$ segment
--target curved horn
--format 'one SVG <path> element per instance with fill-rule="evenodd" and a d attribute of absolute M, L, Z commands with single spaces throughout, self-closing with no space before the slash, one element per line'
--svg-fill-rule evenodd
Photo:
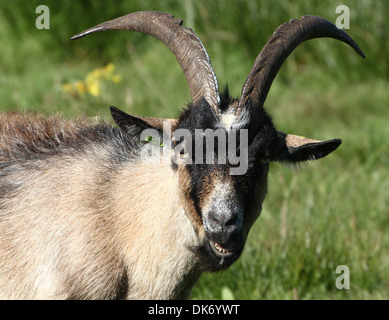
<path fill-rule="evenodd" d="M 73 40 L 98 31 L 115 30 L 123 30 L 136 31 L 148 34 L 154 36 L 162 42 L 173 52 L 183 71 L 187 80 L 193 103 L 195 103 L 204 98 L 218 114 L 219 96 L 218 84 L 211 63 L 210 59 L 204 47 L 192 29 L 182 26 L 183 21 L 179 19 L 174 19 L 174 16 L 164 13 L 158 12 L 135 12 L 100 24 L 76 35 L 71 38 Z"/>
<path fill-rule="evenodd" d="M 239 113 L 248 99 L 263 106 L 271 85 L 281 66 L 285 60 L 296 47 L 304 41 L 315 38 L 328 37 L 336 39 L 346 43 L 352 47 L 360 56 L 365 57 L 362 51 L 351 37 L 346 33 L 338 28 L 333 24 L 325 19 L 317 16 L 303 16 L 301 20 L 293 19 L 277 28 L 270 39 L 261 51 L 255 61 L 251 71 L 243 87 L 237 113 Z"/>

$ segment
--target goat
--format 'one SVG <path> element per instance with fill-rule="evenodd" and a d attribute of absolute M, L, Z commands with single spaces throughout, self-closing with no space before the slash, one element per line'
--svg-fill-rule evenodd
<path fill-rule="evenodd" d="M 161 12 L 136 12 L 100 24 L 73 37 L 75 39 L 99 31 L 122 29 L 150 34 L 161 41 L 173 52 L 185 75 L 192 99 L 176 120 L 131 116 L 111 106 L 111 114 L 118 127 L 102 123 L 94 124 L 87 121 L 66 121 L 59 118 L 20 113 L 2 114 L 0 120 L 0 299 L 181 299 L 189 297 L 191 289 L 203 272 L 224 270 L 240 257 L 251 227 L 260 214 L 267 189 L 267 178 L 270 160 L 294 163 L 323 158 L 342 144 L 340 139 L 319 141 L 277 131 L 263 106 L 271 85 L 283 62 L 300 43 L 311 38 L 328 37 L 347 43 L 363 58 L 362 51 L 350 36 L 325 19 L 315 16 L 306 16 L 282 25 L 276 30 L 256 59 L 238 99 L 231 98 L 227 90 L 220 94 L 217 81 L 208 56 L 201 42 L 190 28 L 182 26 L 183 21 Z M 246 132 L 246 135 L 234 135 L 224 144 L 240 144 L 235 157 L 246 155 L 246 166 L 242 172 L 234 175 L 231 170 L 239 167 L 229 152 L 225 162 L 199 163 L 194 159 L 205 144 L 200 138 L 207 132 L 218 130 L 225 134 Z M 209 146 L 211 156 L 200 153 L 200 159 L 220 160 L 227 145 Z M 178 131 L 189 132 L 189 136 L 173 136 Z M 202 130 L 202 135 L 196 136 L 196 130 Z M 143 132 L 151 132 L 151 139 Z"/>

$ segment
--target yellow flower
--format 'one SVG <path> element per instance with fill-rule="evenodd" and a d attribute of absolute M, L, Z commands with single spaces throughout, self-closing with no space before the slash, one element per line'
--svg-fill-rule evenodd
<path fill-rule="evenodd" d="M 77 91 L 81 94 L 84 94 L 86 90 L 86 87 L 83 81 L 77 81 L 74 86 Z"/>
<path fill-rule="evenodd" d="M 113 63 L 109 63 L 104 67 L 99 69 L 95 69 L 86 75 L 84 81 L 79 80 L 79 81 L 72 83 L 67 83 L 62 86 L 62 91 L 69 93 L 77 93 L 82 95 L 86 92 L 95 97 L 100 96 L 101 92 L 100 87 L 102 79 L 110 80 L 115 83 L 121 82 L 122 78 L 120 75 L 114 74 L 115 66 Z"/>
<path fill-rule="evenodd" d="M 87 74 L 85 78 L 85 82 L 86 86 L 88 86 L 97 81 L 93 74 L 93 72 L 92 74 L 91 72 Z"/>
<path fill-rule="evenodd" d="M 104 69 L 108 72 L 110 72 L 110 73 L 114 71 L 115 69 L 115 65 L 112 63 L 108 63 L 110 64 L 106 65 Z"/>
<path fill-rule="evenodd" d="M 96 69 L 94 70 L 90 73 L 87 75 L 91 75 L 93 77 L 97 78 L 101 78 L 103 75 L 102 69 Z"/>
<path fill-rule="evenodd" d="M 120 75 L 113 75 L 112 78 L 111 78 L 114 83 L 119 83 L 122 79 Z"/>
<path fill-rule="evenodd" d="M 95 97 L 100 95 L 101 94 L 99 85 L 98 81 L 94 81 L 90 83 L 89 83 L 87 87 L 87 89 L 88 93 Z"/>
<path fill-rule="evenodd" d="M 67 93 L 72 92 L 74 88 L 73 89 L 73 84 L 69 83 L 67 83 L 62 86 L 62 90 Z"/>

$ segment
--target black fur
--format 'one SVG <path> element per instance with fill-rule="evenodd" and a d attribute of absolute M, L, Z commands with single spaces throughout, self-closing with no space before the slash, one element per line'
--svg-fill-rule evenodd
<path fill-rule="evenodd" d="M 247 113 L 250 120 L 243 129 L 248 129 L 248 171 L 243 175 L 230 176 L 230 165 L 227 159 L 227 164 L 218 164 L 216 158 L 214 164 L 205 164 L 205 151 L 203 152 L 204 160 L 203 164 L 194 164 L 195 129 L 207 129 L 216 130 L 221 128 L 218 117 L 214 111 L 204 99 L 198 105 L 191 105 L 182 112 L 178 121 L 178 128 L 184 128 L 190 130 L 192 134 L 192 149 L 190 153 L 193 164 L 185 165 L 191 179 L 189 194 L 191 198 L 198 216 L 202 219 L 203 211 L 202 213 L 201 202 L 208 184 L 209 178 L 215 175 L 228 179 L 232 179 L 238 196 L 246 206 L 248 210 L 251 202 L 250 200 L 254 195 L 255 184 L 264 169 L 267 173 L 268 167 L 263 165 L 260 160 L 264 158 L 269 158 L 271 145 L 276 138 L 277 132 L 274 127 L 271 119 L 264 109 L 253 105 L 249 101 L 245 107 Z M 210 246 L 209 241 L 205 241 L 201 246 L 195 248 L 191 248 L 195 253 L 201 268 L 207 271 L 219 271 L 228 268 L 232 263 L 238 259 L 243 249 L 244 243 L 240 236 L 236 236 L 237 249 L 231 257 L 225 258 L 221 264 L 221 258 L 216 256 Z M 221 102 L 220 109 L 222 113 L 227 112 L 229 106 L 237 102 L 228 94 L 228 87 L 220 97 Z M 218 144 L 215 140 L 215 158 L 218 157 Z M 239 134 L 236 134 L 237 140 L 236 145 L 239 146 Z"/>

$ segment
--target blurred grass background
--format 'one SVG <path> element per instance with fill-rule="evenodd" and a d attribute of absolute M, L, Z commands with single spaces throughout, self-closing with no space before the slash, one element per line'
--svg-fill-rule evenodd
<path fill-rule="evenodd" d="M 80 115 L 99 116 L 109 121 L 109 106 L 114 105 L 130 113 L 146 116 L 169 117 L 177 116 L 190 97 L 186 82 L 179 66 L 171 52 L 155 39 L 146 35 L 121 31 L 96 34 L 77 41 L 70 41 L 70 36 L 99 23 L 134 11 L 147 10 L 165 11 L 183 19 L 185 25 L 194 29 L 208 51 L 221 87 L 228 83 L 232 95 L 238 96 L 255 58 L 272 33 L 280 24 L 303 15 L 320 15 L 335 23 L 337 16 L 336 7 L 342 4 L 350 7 L 350 34 L 364 51 L 367 59 L 362 59 L 346 45 L 331 39 L 316 39 L 300 45 L 281 68 L 268 97 L 266 106 L 279 130 L 319 139 L 343 138 L 343 145 L 329 157 L 298 169 L 288 168 L 273 163 L 269 177 L 269 195 L 265 201 L 262 214 L 250 233 L 243 255 L 230 269 L 220 274 L 205 274 L 193 290 L 192 299 L 389 299 L 389 200 L 388 106 L 389 102 L 389 0 L 278 1 L 274 0 L 156 1 L 152 0 L 104 1 L 13 0 L 1 2 L 0 9 L 0 111 L 32 110 L 71 117 Z M 73 85 L 86 83 L 86 77 L 96 70 L 107 70 L 112 63 L 115 67 L 113 72 L 121 81 L 100 77 L 98 94 L 65 89 Z M 37 30 L 35 8 L 42 3 L 50 8 L 50 30 Z M 350 270 L 350 290 L 338 290 L 335 286 L 337 265 L 347 265 Z"/>

